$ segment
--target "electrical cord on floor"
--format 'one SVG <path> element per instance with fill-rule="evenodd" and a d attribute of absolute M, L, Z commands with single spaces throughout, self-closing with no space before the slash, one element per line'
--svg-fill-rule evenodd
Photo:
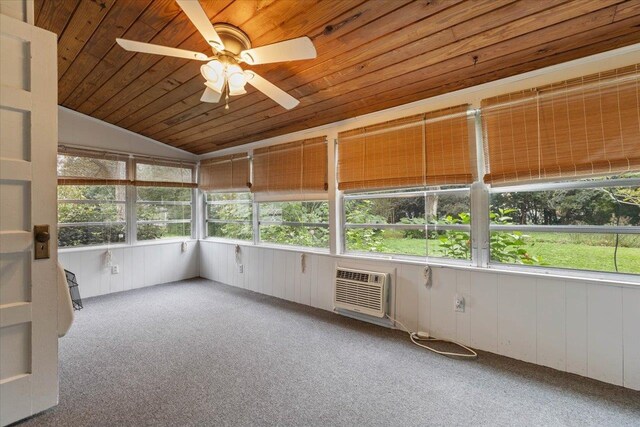
<path fill-rule="evenodd" d="M 464 345 L 454 341 L 435 338 L 423 332 L 411 332 L 403 323 L 386 314 L 386 317 L 402 326 L 402 327 L 409 335 L 412 342 L 416 345 L 438 354 L 446 356 L 464 358 L 476 359 L 478 356 L 476 352 L 470 348 Z M 450 343 L 459 346 L 470 353 L 460 353 L 441 351 L 420 342 L 420 341 L 427 342 L 439 342 Z"/>

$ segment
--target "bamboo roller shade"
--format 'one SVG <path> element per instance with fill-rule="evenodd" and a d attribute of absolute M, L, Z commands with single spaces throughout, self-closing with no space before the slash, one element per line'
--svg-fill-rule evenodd
<path fill-rule="evenodd" d="M 135 186 L 156 187 L 173 187 L 194 188 L 198 187 L 195 181 L 195 165 L 190 163 L 167 161 L 151 159 L 140 159 L 134 158 L 134 169 L 135 179 L 133 183 Z"/>
<path fill-rule="evenodd" d="M 327 188 L 327 168 L 328 162 L 327 153 L 326 136 L 314 138 L 262 148 L 254 150 L 253 159 L 253 180 L 251 191 L 258 193 L 274 193 L 297 192 L 303 193 L 318 192 L 325 192 Z"/>
<path fill-rule="evenodd" d="M 485 182 L 495 184 L 536 181 L 572 177 L 581 177 L 640 170 L 640 99 L 639 65 L 618 69 L 561 82 L 530 90 L 490 98 L 482 101 L 482 110 L 485 145 Z"/>
<path fill-rule="evenodd" d="M 242 153 L 205 160 L 200 163 L 200 181 L 199 188 L 205 191 L 226 192 L 237 191 L 235 192 L 247 191 L 250 186 L 250 169 L 248 153 Z"/>
<path fill-rule="evenodd" d="M 64 148 L 59 152 L 57 165 L 58 185 L 124 185 L 195 188 L 194 175 L 194 165 L 190 163 L 138 158 L 120 154 L 70 148 Z M 128 169 L 133 162 L 134 172 L 134 179 L 129 179 Z M 138 171 L 138 165 L 144 166 L 142 171 Z"/>
<path fill-rule="evenodd" d="M 128 185 L 132 183 L 127 176 L 127 168 L 128 156 L 108 153 L 93 152 L 74 149 L 68 149 L 64 148 L 58 153 L 57 166 L 58 185 Z"/>
<path fill-rule="evenodd" d="M 362 190 L 454 184 L 465 184 L 473 182 L 473 171 L 467 114 L 467 104 L 338 133 L 338 185 L 340 190 L 358 189 Z"/>

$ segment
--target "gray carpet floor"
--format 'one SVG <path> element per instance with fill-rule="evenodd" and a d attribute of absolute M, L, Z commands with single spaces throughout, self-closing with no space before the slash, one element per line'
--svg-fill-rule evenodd
<path fill-rule="evenodd" d="M 406 334 L 304 306 L 201 279 L 196 279 L 88 299 L 68 335 L 60 341 L 60 405 L 21 423 L 25 426 L 55 425 L 64 426 L 273 425 L 346 426 L 503 425 L 640 426 L 640 393 L 600 382 L 483 352 L 477 361 L 461 361 L 439 356 L 411 344 Z"/>

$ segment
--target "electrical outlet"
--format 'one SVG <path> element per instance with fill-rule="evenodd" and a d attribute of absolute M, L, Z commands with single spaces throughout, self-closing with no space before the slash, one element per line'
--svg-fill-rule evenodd
<path fill-rule="evenodd" d="M 456 295 L 454 302 L 454 310 L 457 312 L 464 312 L 465 310 L 465 300 L 463 296 Z"/>
<path fill-rule="evenodd" d="M 111 273 L 114 274 L 119 274 L 119 265 L 112 265 L 111 268 Z"/>
<path fill-rule="evenodd" d="M 238 273 L 242 274 L 244 269 L 243 268 L 243 264 L 238 264 Z"/>

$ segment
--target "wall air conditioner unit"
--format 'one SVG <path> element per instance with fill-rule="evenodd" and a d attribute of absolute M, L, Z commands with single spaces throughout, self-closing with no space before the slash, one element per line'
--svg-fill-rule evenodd
<path fill-rule="evenodd" d="M 387 273 L 336 267 L 335 283 L 334 306 L 337 309 L 342 309 L 380 318 L 384 318 L 387 313 L 390 275 Z"/>

